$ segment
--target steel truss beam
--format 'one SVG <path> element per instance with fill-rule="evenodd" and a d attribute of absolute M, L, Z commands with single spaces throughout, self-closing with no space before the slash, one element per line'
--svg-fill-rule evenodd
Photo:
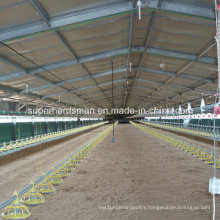
<path fill-rule="evenodd" d="M 23 67 L 19 68 L 21 71 L 5 74 L 0 76 L 0 81 L 3 81 L 12 79 L 22 77 L 26 75 L 33 75 L 47 71 L 51 71 L 60 68 L 68 67 L 84 63 L 91 62 L 103 59 L 110 58 L 114 56 L 123 55 L 128 54 L 129 50 L 128 48 L 122 48 L 124 49 L 119 49 L 105 52 L 97 54 L 90 56 L 79 58 L 77 62 L 77 60 L 67 60 L 53 63 L 41 66 L 39 68 L 25 69 Z M 154 48 L 146 48 L 148 49 L 144 52 L 147 54 L 151 54 L 155 55 L 166 56 L 175 59 L 181 59 L 189 61 L 198 62 L 214 65 L 217 64 L 217 60 L 215 58 L 205 57 L 199 57 L 195 55 L 183 53 L 172 51 L 165 50 Z M 144 51 L 144 47 L 139 47 L 137 48 L 131 48 L 131 52 L 136 53 L 143 53 Z M 11 60 L 7 59 L 6 63 L 12 63 L 11 66 L 19 65 L 14 62 L 10 61 Z"/>
<path fill-rule="evenodd" d="M 92 86 L 83 87 L 76 89 L 68 91 L 71 93 L 74 93 L 80 91 L 87 90 L 95 88 L 97 88 L 97 85 L 90 85 Z M 62 92 L 54 94 L 49 94 L 45 96 L 42 97 L 42 99 L 45 99 L 50 98 L 56 96 L 67 94 L 67 92 L 63 91 L 65 92 Z M 110 81 L 111 82 L 107 82 L 99 84 L 100 87 L 102 87 L 106 86 L 111 85 L 112 82 Z M 114 80 L 114 84 L 117 84 L 125 81 L 125 79 L 121 79 L 117 80 Z"/>
<path fill-rule="evenodd" d="M 42 19 L 46 24 L 49 28 L 51 26 L 48 14 L 47 13 L 42 7 L 39 3 L 38 0 L 30 0 L 31 5 L 35 8 L 36 12 L 39 14 Z M 76 55 L 74 51 L 71 46 L 66 40 L 60 32 L 56 30 L 55 32 L 57 36 L 61 41 L 70 53 L 72 56 L 74 60 L 75 63 L 75 61 L 77 62 L 78 60 Z M 49 85 L 56 86 L 58 86 L 56 85 L 48 80 L 47 80 L 49 83 Z M 45 80 L 45 78 L 41 76 L 38 76 L 38 78 Z M 60 87 L 68 92 L 68 90 L 64 88 L 60 85 L 60 86 L 58 85 Z M 87 100 L 91 103 L 92 103 L 91 100 Z M 87 71 L 85 72 L 88 72 L 86 68 L 83 68 Z M 84 67 L 82 63 L 81 65 Z M 23 93 L 25 92 L 23 89 Z M 93 103 L 93 104 L 97 105 L 94 103 Z"/>
<path fill-rule="evenodd" d="M 181 74 L 190 67 L 195 61 L 191 61 L 189 62 L 181 68 L 180 69 L 177 73 L 176 72 L 174 76 L 170 75 L 171 77 L 165 82 L 156 89 L 156 91 L 152 92 L 151 96 L 152 96 L 161 89 L 165 86 L 176 77 L 182 76 L 184 75 L 185 77 L 185 74 Z M 216 45 L 216 42 L 215 41 L 213 42 L 214 41 L 210 42 L 208 46 L 207 45 L 198 56 L 198 58 L 202 58 L 206 53 Z M 214 81 L 213 79 L 211 83 L 215 83 L 215 79 Z M 195 86 L 194 91 L 196 88 Z M 181 93 L 183 94 L 186 92 Z M 211 90 L 210 93 L 212 93 Z"/>
<path fill-rule="evenodd" d="M 71 90 L 67 92 L 65 91 L 58 93 L 49 94 L 45 96 L 42 97 L 42 99 L 46 99 L 49 98 L 66 94 L 69 92 L 74 93 L 80 91 L 92 89 L 97 87 L 96 85 L 92 85 L 90 86 L 82 87 L 77 89 Z M 194 88 L 190 87 L 183 86 L 172 84 L 167 84 L 168 88 L 169 87 L 180 89 L 185 89 L 191 91 L 207 93 L 210 93 L 210 91 L 204 90 L 195 90 Z M 155 81 L 145 79 L 141 79 L 139 78 L 135 80 L 138 82 L 152 84 L 159 85 L 159 86 L 163 85 L 163 83 Z M 107 82 L 99 84 L 100 87 L 111 85 L 112 82 L 110 81 L 108 82 Z M 114 84 L 120 83 L 126 81 L 126 79 L 117 79 L 119 80 L 114 80 Z"/>
<path fill-rule="evenodd" d="M 64 26 L 71 25 L 105 17 L 109 17 L 115 15 L 125 13 L 130 13 L 133 9 L 132 2 L 127 2 L 115 4 L 109 4 L 98 7 L 91 9 L 82 10 L 79 12 L 75 12 L 51 18 L 47 18 L 50 22 L 50 27 L 40 24 L 33 23 L 29 25 L 20 26 L 7 29 L 2 33 L 1 32 L 0 41 L 6 41 L 22 37 L 39 32 L 48 31 L 61 28 Z M 195 16 L 202 19 L 210 19 L 215 20 L 215 15 L 213 7 L 207 7 L 196 5 L 174 1 L 171 2 L 167 1 L 163 10 L 163 11 L 167 12 L 183 14 L 191 16 Z M 162 10 L 160 6 L 156 5 L 157 1 L 153 0 L 145 0 L 143 6 L 143 10 L 146 9 L 158 10 L 158 11 Z M 35 4 L 35 8 L 37 9 L 37 5 L 34 0 L 28 0 Z"/>
<path fill-rule="evenodd" d="M 145 51 L 147 51 L 149 42 L 150 40 L 153 29 L 153 26 L 155 22 L 156 18 L 156 13 L 157 12 L 153 11 L 151 17 L 150 23 L 149 23 L 144 43 L 145 46 L 144 47 L 143 53 L 144 52 L 141 56 L 139 60 L 139 62 L 137 70 L 136 70 L 134 79 L 132 81 L 131 87 L 129 93 L 125 98 L 124 108 L 125 107 L 126 107 L 127 102 L 132 91 L 134 85 L 139 73 L 139 68 L 141 67 L 143 60 Z M 161 0 L 158 0 L 154 1 L 156 7 L 160 7 L 161 3 Z"/>

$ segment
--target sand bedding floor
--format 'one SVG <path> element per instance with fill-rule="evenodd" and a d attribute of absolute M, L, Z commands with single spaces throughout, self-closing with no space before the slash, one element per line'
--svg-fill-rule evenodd
<path fill-rule="evenodd" d="M 119 124 L 116 128 L 115 134 L 116 144 L 111 144 L 111 134 L 108 135 L 99 145 L 71 174 L 61 185 L 57 186 L 55 193 L 45 196 L 47 203 L 36 207 L 30 208 L 32 215 L 30 219 L 35 220 L 108 220 L 184 220 L 192 219 L 195 220 L 207 220 L 211 219 L 212 207 L 212 198 L 208 190 L 208 181 L 212 174 L 212 167 L 192 156 L 151 135 L 140 129 L 129 124 Z M 217 207 L 217 219 L 220 219 L 220 214 L 218 208 L 220 204 L 220 198 L 217 197 L 216 205 Z M 187 207 L 194 210 L 186 210 Z M 164 208 L 167 210 L 156 210 Z"/>

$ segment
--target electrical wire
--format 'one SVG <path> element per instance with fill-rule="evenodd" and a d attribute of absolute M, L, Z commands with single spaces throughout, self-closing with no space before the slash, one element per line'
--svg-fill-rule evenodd
<path fill-rule="evenodd" d="M 216 177 L 216 123 L 215 116 L 215 112 L 213 112 L 213 132 L 214 146 L 214 177 Z M 215 106 L 217 103 L 217 96 L 216 94 L 215 101 Z M 218 93 L 218 89 L 217 87 L 217 91 Z"/>
<path fill-rule="evenodd" d="M 40 39 L 38 36 L 37 41 L 37 67 L 38 71 L 37 71 L 39 74 L 40 64 Z M 43 156 L 42 147 L 42 143 L 39 144 L 40 158 L 40 175 L 44 174 L 43 173 Z M 36 18 L 37 22 L 40 22 L 41 20 L 39 16 L 39 14 L 40 13 L 36 12 Z M 41 132 L 41 122 L 40 124 L 40 134 Z M 40 104 L 40 99 L 39 102 Z"/>
<path fill-rule="evenodd" d="M 215 116 L 215 112 L 213 112 L 213 130 L 214 148 L 214 178 L 216 178 L 216 125 Z M 217 2 L 218 1 L 214 0 L 216 16 L 216 33 L 217 51 L 217 56 L 220 56 L 219 45 L 219 38 L 218 17 L 219 19 L 218 13 L 218 9 Z M 218 62 L 218 81 L 217 90 L 215 98 L 215 106 L 217 103 L 217 98 L 219 95 L 219 102 L 220 100 L 219 92 L 220 80 L 220 66 Z M 215 193 L 213 193 L 213 220 L 215 220 L 216 212 L 215 195 Z"/>
<path fill-rule="evenodd" d="M 213 156 L 214 158 L 214 176 L 216 179 L 216 123 L 215 112 L 213 112 L 213 132 L 214 148 Z M 215 209 L 215 194 L 213 194 L 213 220 L 215 220 L 215 214 L 216 210 Z M 219 94 L 219 85 L 218 83 L 217 90 L 215 100 L 215 106 L 217 103 L 217 98 Z"/>

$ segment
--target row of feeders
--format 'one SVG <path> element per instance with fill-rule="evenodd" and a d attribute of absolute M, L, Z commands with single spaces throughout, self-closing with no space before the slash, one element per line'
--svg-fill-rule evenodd
<path fill-rule="evenodd" d="M 92 125 L 86 126 L 67 130 L 63 131 L 61 131 L 53 132 L 36 136 L 24 139 L 16 140 L 15 142 L 11 141 L 8 143 L 6 143 L 4 142 L 2 147 L 0 147 L 0 153 L 9 151 L 18 149 L 28 145 L 39 143 L 43 141 L 45 141 L 49 139 L 54 138 L 61 136 L 68 135 L 72 133 L 77 132 L 90 128 L 97 126 L 97 123 Z M 100 125 L 104 123 L 99 123 L 98 125 Z"/>
<path fill-rule="evenodd" d="M 164 129 L 179 131 L 179 132 L 188 133 L 199 136 L 205 136 L 203 137 L 213 138 L 213 131 L 211 129 L 205 128 L 202 126 L 198 128 L 194 127 L 186 127 L 188 128 L 183 127 L 179 127 L 171 125 L 166 125 L 157 123 L 145 122 L 141 122 L 142 124 L 151 125 L 155 127 L 166 128 Z M 220 139 L 220 132 L 217 128 L 216 130 L 216 134 L 215 134 L 217 139 Z"/>
<path fill-rule="evenodd" d="M 214 153 L 207 150 L 191 143 L 188 143 L 183 140 L 182 140 L 165 135 L 155 131 L 149 128 L 141 126 L 137 124 L 132 122 L 132 124 L 140 128 L 140 129 L 144 130 L 153 135 L 167 142 L 176 147 L 185 151 L 203 161 L 207 164 L 212 165 L 214 165 Z M 216 168 L 220 168 L 220 155 L 216 155 L 218 156 L 216 160 Z"/>
<path fill-rule="evenodd" d="M 64 162 L 59 164 L 59 165 L 55 170 L 54 168 L 52 172 L 49 176 L 43 175 L 43 181 L 35 186 L 34 182 L 31 182 L 31 189 L 26 193 L 19 199 L 19 195 L 16 191 L 14 194 L 15 198 L 11 205 L 7 206 L 2 214 L 3 219 L 11 220 L 15 219 L 17 220 L 24 219 L 28 218 L 31 214 L 28 209 L 28 206 L 34 206 L 39 205 L 45 203 L 45 200 L 43 195 L 48 194 L 55 192 L 55 186 L 59 185 L 59 184 L 63 183 L 63 179 L 69 176 L 71 171 L 92 151 L 94 147 L 96 147 L 99 142 L 113 129 L 109 128 L 103 132 L 90 141 L 87 145 L 82 146 L 77 152 L 67 158 Z"/>

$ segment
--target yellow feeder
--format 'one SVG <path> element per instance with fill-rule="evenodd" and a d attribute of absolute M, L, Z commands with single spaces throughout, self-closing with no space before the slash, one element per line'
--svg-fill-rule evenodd
<path fill-rule="evenodd" d="M 199 147 L 193 154 L 193 156 L 198 157 L 201 155 L 201 151 Z"/>
<path fill-rule="evenodd" d="M 204 160 L 208 159 L 208 156 L 206 151 L 204 151 L 206 150 L 202 151 L 198 158 L 201 160 L 206 161 Z"/>
<path fill-rule="evenodd" d="M 216 168 L 220 169 L 220 163 L 217 163 L 216 166 Z"/>
<path fill-rule="evenodd" d="M 217 159 L 216 157 L 216 168 L 220 169 L 220 155 Z M 214 167 L 214 166 L 213 165 L 213 167 Z"/>
<path fill-rule="evenodd" d="M 24 142 L 23 138 L 22 137 L 19 147 L 23 147 L 25 145 Z"/>
<path fill-rule="evenodd" d="M 12 145 L 11 149 L 15 149 L 18 148 L 18 141 L 16 141 L 16 143 Z"/>
<path fill-rule="evenodd" d="M 80 153 L 83 158 L 85 158 L 88 153 L 89 152 L 87 152 L 84 150 L 82 150 L 81 153 Z"/>
<path fill-rule="evenodd" d="M 76 155 L 75 156 L 75 160 L 74 158 L 75 162 L 80 163 L 82 159 L 78 154 Z"/>
<path fill-rule="evenodd" d="M 63 168 L 61 168 L 56 171 L 54 172 L 62 178 L 64 178 L 70 176 L 69 172 L 65 169 Z"/>
<path fill-rule="evenodd" d="M 24 204 L 32 206 L 38 205 L 46 202 L 45 201 L 45 200 L 42 194 L 38 192 L 37 191 L 35 187 L 34 182 L 32 182 L 31 181 L 32 187 L 28 193 L 25 193 L 20 201 Z"/>
<path fill-rule="evenodd" d="M 216 168 L 220 169 L 220 162 L 217 162 L 216 164 Z M 213 167 L 214 167 L 214 166 L 213 165 Z"/>
<path fill-rule="evenodd" d="M 24 144 L 27 145 L 29 144 L 29 140 L 30 139 L 26 138 Z"/>
<path fill-rule="evenodd" d="M 7 146 L 5 142 L 4 141 L 3 146 L 4 147 L 0 148 L 0 152 L 8 151 L 7 150 Z"/>
<path fill-rule="evenodd" d="M 69 165 L 68 161 L 65 165 L 61 166 L 62 168 L 63 169 L 69 172 L 71 172 L 75 167 L 75 165 L 70 163 Z"/>
<path fill-rule="evenodd" d="M 34 143 L 36 143 L 38 138 L 35 136 L 34 135 L 33 142 Z"/>
<path fill-rule="evenodd" d="M 15 143 L 17 149 L 19 147 L 19 143 L 17 139 Z"/>
<path fill-rule="evenodd" d="M 13 142 L 11 140 L 9 146 L 10 149 L 13 148 Z"/>
<path fill-rule="evenodd" d="M 50 183 L 55 186 L 55 185 L 59 185 L 59 184 L 63 183 L 63 181 L 60 175 L 57 174 L 56 171 L 54 172 L 49 176 L 47 178 Z"/>
<path fill-rule="evenodd" d="M 76 167 L 78 163 L 73 159 L 72 159 L 67 163 L 70 164 L 74 167 Z"/>
<path fill-rule="evenodd" d="M 206 160 L 205 163 L 207 163 L 211 165 L 215 164 L 214 163 L 214 155 L 211 153 Z"/>
<path fill-rule="evenodd" d="M 18 193 L 15 190 L 14 196 L 16 196 L 16 198 L 12 203 L 12 205 L 7 206 L 2 214 L 2 217 L 8 220 L 19 219 L 24 219 L 28 218 L 31 214 L 28 209 L 27 206 L 23 205 L 20 204 L 19 197 Z"/>
<path fill-rule="evenodd" d="M 72 164 L 76 166 L 79 162 L 80 164 L 80 160 L 74 156 L 73 155 L 69 161 L 69 164 Z"/>
<path fill-rule="evenodd" d="M 188 147 L 185 151 L 189 153 L 192 153 L 193 152 L 195 148 L 192 146 L 188 146 Z"/>
<path fill-rule="evenodd" d="M 49 182 L 46 176 L 45 175 L 43 182 L 38 184 L 37 183 L 36 189 L 39 193 L 46 194 L 48 194 L 54 192 L 55 190 L 54 185 L 53 187 L 52 183 Z"/>
<path fill-rule="evenodd" d="M 198 150 L 194 147 L 192 147 L 190 151 L 187 152 L 191 154 L 194 155 L 197 151 Z"/>

